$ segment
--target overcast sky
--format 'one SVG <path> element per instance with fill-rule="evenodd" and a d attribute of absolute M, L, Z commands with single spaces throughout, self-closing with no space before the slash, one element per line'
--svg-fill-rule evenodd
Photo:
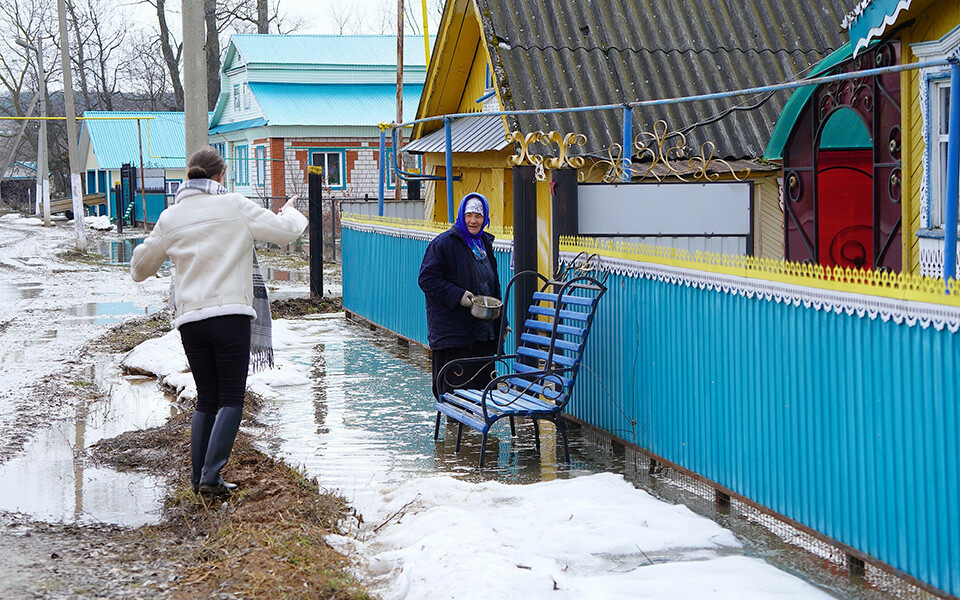
<path fill-rule="evenodd" d="M 385 29 L 389 28 L 391 33 L 395 33 L 395 24 L 387 27 L 388 21 L 393 24 L 397 10 L 397 0 L 330 0 L 319 2 L 315 0 L 280 0 L 281 11 L 292 17 L 297 16 L 306 21 L 299 33 L 320 33 L 333 34 L 340 33 L 340 23 L 344 26 L 343 33 L 386 33 Z M 405 0 L 405 5 L 409 6 L 405 19 L 409 28 L 412 12 L 417 32 L 422 32 L 422 0 Z M 435 35 L 440 13 L 441 0 L 428 0 L 428 15 L 430 22 L 430 33 Z"/>

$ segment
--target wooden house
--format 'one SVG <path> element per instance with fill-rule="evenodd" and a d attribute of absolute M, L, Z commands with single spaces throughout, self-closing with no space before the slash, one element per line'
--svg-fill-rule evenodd
<path fill-rule="evenodd" d="M 378 194 L 379 122 L 396 118 L 397 45 L 395 36 L 285 35 L 233 35 L 229 41 L 221 71 L 221 91 L 211 123 L 210 142 L 229 161 L 227 188 L 274 202 L 293 194 L 306 195 L 307 166 L 322 166 L 327 196 L 344 198 Z M 405 41 L 403 99 L 404 113 L 413 117 L 426 75 L 423 38 L 411 37 Z M 393 179 L 385 185 L 393 191 Z"/>
<path fill-rule="evenodd" d="M 472 112 L 590 106 L 734 90 L 799 78 L 845 42 L 839 23 L 846 10 L 846 0 L 809 3 L 764 0 L 679 3 L 665 0 L 638 3 L 625 0 L 585 3 L 577 0 L 497 2 L 490 0 L 449 0 L 443 14 L 417 117 Z M 505 159 L 515 151 L 505 136 L 510 131 L 582 134 L 586 138 L 566 149 L 586 160 L 579 170 L 583 191 L 608 191 L 614 188 L 587 188 L 590 182 L 615 185 L 627 204 L 653 195 L 653 203 L 679 189 L 663 187 L 688 181 L 705 185 L 681 193 L 710 208 L 716 181 L 745 184 L 738 190 L 739 229 L 734 233 L 698 231 L 697 210 L 664 203 L 650 211 L 621 215 L 605 232 L 579 231 L 622 240 L 689 249 L 782 258 L 784 242 L 779 166 L 762 158 L 778 115 L 791 94 L 781 92 L 665 106 L 586 112 L 456 119 L 451 124 L 455 200 L 476 189 L 491 200 L 493 225 L 512 225 L 512 175 Z M 416 125 L 408 151 L 421 154 L 426 174 L 446 174 L 443 123 L 434 121 Z M 547 261 L 551 222 L 549 176 L 538 185 L 537 208 L 541 267 Z M 445 185 L 431 182 L 425 188 L 425 218 L 440 221 L 448 220 Z M 530 151 L 555 158 L 562 151 L 556 143 L 532 145 Z M 675 224 L 653 230 L 643 224 L 654 213 Z M 630 148 L 630 171 L 622 169 L 625 145 Z M 684 156 L 669 151 L 679 140 Z M 686 212 L 689 220 L 676 223 L 676 214 Z"/>
<path fill-rule="evenodd" d="M 185 177 L 184 112 L 93 111 L 84 111 L 80 129 L 79 148 L 84 175 L 83 180 L 84 194 L 108 193 L 107 214 L 115 218 L 117 211 L 115 189 L 121 182 L 122 169 L 125 164 L 137 169 L 137 175 L 132 177 L 134 202 L 128 208 L 138 221 L 154 223 Z"/>

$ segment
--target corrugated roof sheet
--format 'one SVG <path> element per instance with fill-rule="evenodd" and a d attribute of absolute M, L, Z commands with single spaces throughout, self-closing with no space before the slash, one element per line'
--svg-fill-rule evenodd
<path fill-rule="evenodd" d="M 476 118 L 466 117 L 454 120 L 451 124 L 451 141 L 453 148 L 453 152 L 482 152 L 492 150 L 501 150 L 507 147 L 506 132 L 503 122 L 503 118 L 498 116 L 485 116 Z M 412 153 L 424 153 L 445 152 L 445 132 L 442 128 L 405 146 L 404 151 Z"/>
<path fill-rule="evenodd" d="M 183 168 L 185 164 L 184 112 L 162 112 L 84 111 L 83 127 L 88 131 L 100 169 L 119 169 L 123 163 L 139 164 L 141 152 L 137 128 L 139 122 L 144 168 Z"/>
<path fill-rule="evenodd" d="M 267 124 L 267 120 L 259 116 L 258 118 L 224 124 L 213 127 L 209 130 L 209 134 L 216 134 L 225 133 L 238 130 L 259 127 Z"/>
<path fill-rule="evenodd" d="M 250 87 L 269 125 L 273 126 L 294 125 L 321 126 L 372 126 L 396 114 L 396 89 L 394 85 L 365 84 L 297 84 L 275 83 L 249 83 Z M 414 118 L 423 85 L 404 85 L 404 120 Z"/>
<path fill-rule="evenodd" d="M 610 0 L 587 2 L 580 0 L 476 0 L 484 21 L 485 32 L 506 109 L 569 107 L 695 95 L 739 89 L 795 79 L 845 42 L 839 25 L 849 0 L 802 2 L 779 0 L 711 0 L 707 2 L 668 0 Z M 665 119 L 673 131 L 694 127 L 687 134 L 688 143 L 696 148 L 708 140 L 716 143 L 718 156 L 733 158 L 760 158 L 789 92 L 634 110 L 634 134 L 652 130 L 655 121 Z M 511 126 L 525 131 L 548 130 L 585 133 L 588 152 L 598 153 L 622 139 L 622 111 L 599 112 L 512 118 Z"/>
<path fill-rule="evenodd" d="M 284 35 L 236 34 L 230 38 L 246 64 L 335 65 L 365 65 L 396 66 L 397 40 L 396 35 Z M 419 36 L 404 36 L 404 65 L 412 67 L 426 67 L 423 38 Z"/>

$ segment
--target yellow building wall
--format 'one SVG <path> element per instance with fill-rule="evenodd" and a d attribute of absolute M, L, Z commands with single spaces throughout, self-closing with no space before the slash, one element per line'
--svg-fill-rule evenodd
<path fill-rule="evenodd" d="M 486 90 L 487 54 L 486 48 L 478 45 L 475 52 L 472 66 L 466 82 L 457 112 L 461 113 L 472 112 L 480 112 L 482 108 L 482 104 L 475 101 L 483 96 Z"/>
<path fill-rule="evenodd" d="M 920 193 L 923 175 L 923 164 L 926 151 L 926 145 L 922 135 L 922 114 L 920 104 L 920 75 L 917 70 L 904 71 L 901 76 L 901 99 L 902 107 L 901 120 L 903 147 L 902 156 L 904 180 L 902 199 L 904 247 L 903 271 L 913 273 L 919 272 L 919 242 L 916 234 L 920 227 Z M 901 63 L 913 62 L 917 60 L 910 50 L 910 45 L 919 42 L 938 40 L 960 24 L 960 3 L 952 0 L 936 2 L 914 16 L 914 24 L 903 31 L 901 38 Z"/>
<path fill-rule="evenodd" d="M 454 175 L 461 175 L 462 180 L 453 182 L 455 212 L 459 207 L 460 200 L 468 193 L 475 192 L 482 194 L 488 199 L 491 210 L 491 226 L 497 228 L 513 226 L 512 184 L 512 172 L 507 165 L 507 158 L 511 152 L 490 152 L 473 154 L 463 153 L 453 153 Z M 448 222 L 446 184 L 445 179 L 427 183 L 424 195 L 425 205 L 425 218 L 441 222 Z M 446 175 L 445 156 L 438 153 L 424 154 L 424 169 L 426 173 L 441 176 Z"/>
<path fill-rule="evenodd" d="M 754 252 L 756 257 L 778 260 L 784 258 L 784 232 L 783 228 L 784 216 L 780 204 L 781 191 L 778 181 L 779 174 L 756 178 L 754 185 Z"/>

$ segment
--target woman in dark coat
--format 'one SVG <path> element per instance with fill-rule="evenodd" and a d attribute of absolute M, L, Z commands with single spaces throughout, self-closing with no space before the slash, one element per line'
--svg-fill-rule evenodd
<path fill-rule="evenodd" d="M 472 299 L 474 295 L 501 297 L 501 290 L 492 243 L 495 237 L 484 230 L 490 223 L 488 202 L 482 194 L 472 193 L 464 197 L 460 204 L 456 224 L 430 242 L 425 253 L 419 275 L 419 284 L 425 295 L 429 345 L 432 353 L 434 394 L 437 398 L 450 385 L 482 389 L 493 377 L 493 365 L 471 364 L 462 373 L 455 369 L 442 383 L 436 380 L 442 367 L 454 359 L 493 355 L 497 353 L 501 321 L 476 319 L 471 313 Z"/>

